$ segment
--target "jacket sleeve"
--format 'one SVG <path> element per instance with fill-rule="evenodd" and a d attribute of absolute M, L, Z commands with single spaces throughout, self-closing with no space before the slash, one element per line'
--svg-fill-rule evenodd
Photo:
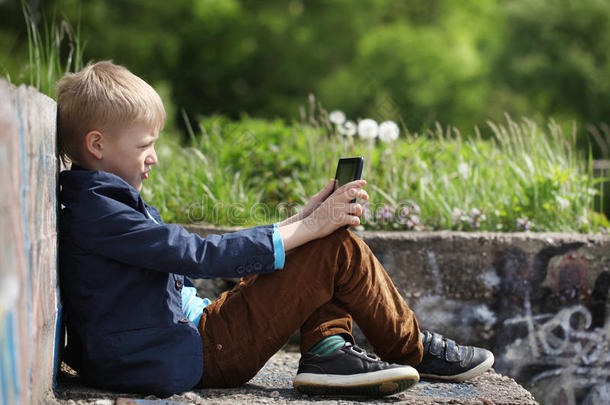
<path fill-rule="evenodd" d="M 130 206 L 129 201 L 117 199 L 115 195 L 105 193 L 103 189 L 92 189 L 83 196 L 85 201 L 80 201 L 75 211 L 65 213 L 67 221 L 60 221 L 60 232 L 73 238 L 76 245 L 84 249 L 133 266 L 165 272 L 181 274 L 192 278 L 239 277 L 251 274 L 271 272 L 275 270 L 275 262 L 273 236 L 274 225 L 261 226 L 221 235 L 209 234 L 205 239 L 175 224 L 157 224 L 143 213 Z"/>

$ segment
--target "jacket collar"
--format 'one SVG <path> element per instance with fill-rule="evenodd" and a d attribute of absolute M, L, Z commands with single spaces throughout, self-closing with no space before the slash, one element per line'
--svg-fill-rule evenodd
<path fill-rule="evenodd" d="M 70 171 L 71 170 L 89 170 L 75 163 L 72 163 Z"/>
<path fill-rule="evenodd" d="M 59 195 L 61 203 L 65 204 L 67 201 L 80 200 L 90 193 L 99 194 L 108 194 L 123 200 L 127 198 L 129 205 L 136 207 L 144 207 L 144 203 L 138 191 L 117 175 L 103 171 L 97 171 L 89 170 L 77 164 L 72 163 L 70 170 L 61 171 L 59 177 L 60 191 Z"/>

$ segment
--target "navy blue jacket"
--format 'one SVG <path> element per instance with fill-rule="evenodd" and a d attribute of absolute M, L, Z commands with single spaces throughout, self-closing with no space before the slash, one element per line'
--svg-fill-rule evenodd
<path fill-rule="evenodd" d="M 60 172 L 59 251 L 60 285 L 68 336 L 65 359 L 80 375 L 86 384 L 105 389 L 152 394 L 164 397 L 193 388 L 202 376 L 203 368 L 202 342 L 195 325 L 186 318 L 181 308 L 181 289 L 188 281 L 184 276 L 195 278 L 234 277 L 274 271 L 273 225 L 262 226 L 222 235 L 209 235 L 204 239 L 175 224 L 164 224 L 155 208 L 146 204 L 136 190 L 118 176 L 106 172 L 84 170 L 73 164 L 72 170 Z M 159 224 L 147 217 L 147 209 Z"/>

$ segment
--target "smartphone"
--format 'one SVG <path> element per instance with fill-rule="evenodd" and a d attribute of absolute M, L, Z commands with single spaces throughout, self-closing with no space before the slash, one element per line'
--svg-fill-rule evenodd
<path fill-rule="evenodd" d="M 363 157 L 349 157 L 347 158 L 340 158 L 338 164 L 335 179 L 338 180 L 337 188 L 338 188 L 347 183 L 361 178 L 364 160 Z M 356 201 L 356 199 L 352 199 L 352 203 Z"/>
<path fill-rule="evenodd" d="M 338 164 L 335 178 L 337 181 L 337 188 L 347 183 L 361 178 L 364 160 L 363 157 L 350 157 L 346 158 L 340 158 Z M 349 202 L 352 203 L 356 202 L 356 199 L 354 199 Z M 344 228 L 349 228 L 349 225 L 345 225 Z"/>

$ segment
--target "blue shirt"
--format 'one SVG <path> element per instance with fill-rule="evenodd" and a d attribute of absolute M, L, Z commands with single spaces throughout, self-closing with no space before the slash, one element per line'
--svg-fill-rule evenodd
<path fill-rule="evenodd" d="M 207 298 L 202 298 L 196 295 L 196 288 L 184 286 L 182 290 L 182 309 L 186 317 L 197 326 L 203 313 L 204 308 L 212 302 Z M 273 226 L 273 234 L 272 234 L 274 250 L 274 256 L 275 260 L 274 267 L 276 270 L 284 268 L 285 258 L 285 252 L 282 238 L 279 232 L 279 224 L 275 223 Z M 146 212 L 149 218 L 156 223 L 158 223 L 147 210 Z"/>

